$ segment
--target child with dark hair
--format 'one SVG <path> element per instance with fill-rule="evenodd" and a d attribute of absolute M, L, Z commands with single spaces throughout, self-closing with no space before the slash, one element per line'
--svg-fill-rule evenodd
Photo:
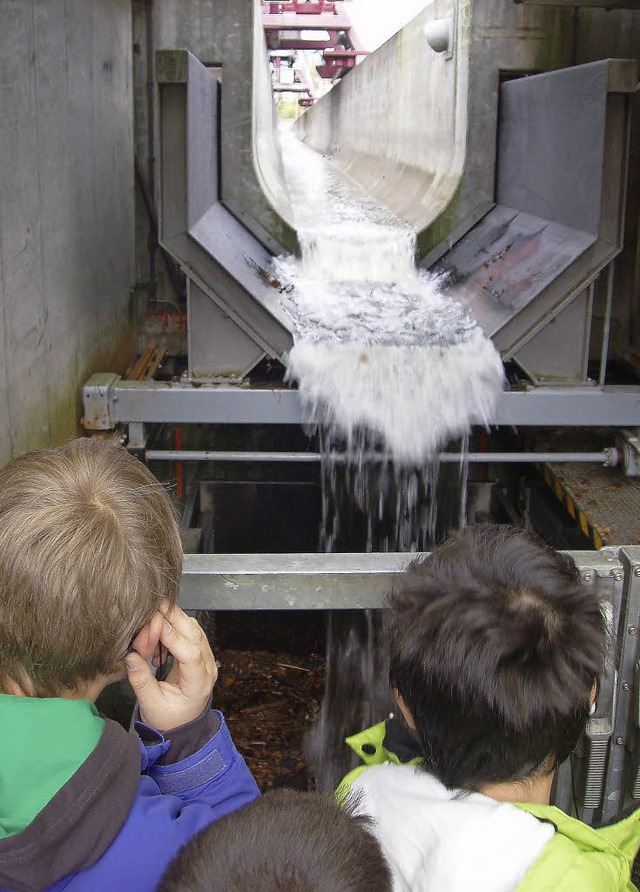
<path fill-rule="evenodd" d="M 159 887 L 158 892 L 296 892 L 392 892 L 391 876 L 379 845 L 369 831 L 366 818 L 354 818 L 330 799 L 319 795 L 282 789 L 269 792 L 249 806 L 219 821 L 193 838 L 171 865 Z"/>
<path fill-rule="evenodd" d="M 390 636 L 390 679 L 401 716 L 348 739 L 365 763 L 344 779 L 338 794 L 356 800 L 356 810 L 370 815 L 393 874 L 395 890 L 473 890 L 477 892 L 541 892 L 548 889 L 587 892 L 620 892 L 635 889 L 628 876 L 640 842 L 640 812 L 612 827 L 596 830 L 549 805 L 555 769 L 573 750 L 585 728 L 596 694 L 607 643 L 606 623 L 596 593 L 584 585 L 573 562 L 521 528 L 486 524 L 471 526 L 454 534 L 428 557 L 413 564 L 402 577 L 392 597 Z"/>

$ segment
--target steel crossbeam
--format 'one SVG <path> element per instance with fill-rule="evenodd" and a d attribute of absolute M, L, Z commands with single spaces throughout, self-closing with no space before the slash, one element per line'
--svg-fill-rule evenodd
<path fill-rule="evenodd" d="M 270 389 L 223 385 L 196 386 L 185 382 L 148 382 L 126 381 L 113 374 L 97 374 L 92 376 L 83 388 L 84 412 L 83 424 L 87 430 L 104 430 L 113 428 L 119 423 L 141 422 L 160 423 L 302 424 L 312 421 L 304 411 L 297 391 L 282 387 Z M 537 426 L 601 426 L 640 427 L 640 387 L 619 385 L 600 387 L 554 387 L 517 391 L 506 391 L 501 394 L 492 417 L 487 420 L 490 425 Z"/>

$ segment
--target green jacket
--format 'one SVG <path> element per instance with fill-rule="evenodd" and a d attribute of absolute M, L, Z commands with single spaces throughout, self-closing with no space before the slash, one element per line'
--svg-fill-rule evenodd
<path fill-rule="evenodd" d="M 624 820 L 603 828 L 595 829 L 575 818 L 570 817 L 554 806 L 514 803 L 521 809 L 543 821 L 551 822 L 556 828 L 555 834 L 517 888 L 517 892 L 612 892 L 637 892 L 637 887 L 630 881 L 630 872 L 640 845 L 640 808 Z M 354 780 L 370 766 L 387 763 L 403 764 L 395 754 L 385 748 L 386 723 L 382 722 L 347 739 L 347 743 L 359 756 L 363 763 L 348 774 L 336 789 L 338 801 L 344 801 Z M 422 758 L 415 758 L 406 764 L 421 764 Z"/>

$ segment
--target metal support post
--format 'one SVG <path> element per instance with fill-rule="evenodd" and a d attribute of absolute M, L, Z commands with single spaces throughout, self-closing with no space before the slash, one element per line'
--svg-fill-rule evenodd
<path fill-rule="evenodd" d="M 640 739 L 638 658 L 640 630 L 640 546 L 625 546 L 618 551 L 625 577 L 623 603 L 619 626 L 617 664 L 617 700 L 611 757 L 609 761 L 605 788 L 609 791 L 602 817 L 604 823 L 620 817 L 629 805 L 638 805 L 640 798 Z"/>
<path fill-rule="evenodd" d="M 143 450 L 146 445 L 146 439 L 145 424 L 142 422 L 129 422 L 128 427 L 128 445 L 131 450 Z"/>
<path fill-rule="evenodd" d="M 608 353 L 612 305 L 614 275 L 615 269 L 615 261 L 611 261 L 608 268 L 607 280 L 606 304 L 601 349 L 601 355 L 599 373 L 599 385 L 603 386 L 605 382 Z"/>

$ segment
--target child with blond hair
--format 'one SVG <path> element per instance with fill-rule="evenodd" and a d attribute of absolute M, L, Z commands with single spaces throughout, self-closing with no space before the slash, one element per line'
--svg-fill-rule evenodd
<path fill-rule="evenodd" d="M 211 709 L 211 694 L 218 674 L 215 661 L 203 629 L 177 606 L 183 554 L 175 514 L 167 494 L 146 467 L 122 448 L 83 438 L 61 447 L 30 452 L 0 469 L 0 850 L 0 889 L 21 892 L 41 890 L 152 892 L 175 853 L 200 829 L 258 797 L 257 785 L 234 746 L 222 714 Z M 127 676 L 138 699 L 134 734 L 99 715 L 94 704 L 105 685 Z M 152 669 L 165 651 L 173 656 L 173 666 L 166 680 L 158 681 Z"/>

